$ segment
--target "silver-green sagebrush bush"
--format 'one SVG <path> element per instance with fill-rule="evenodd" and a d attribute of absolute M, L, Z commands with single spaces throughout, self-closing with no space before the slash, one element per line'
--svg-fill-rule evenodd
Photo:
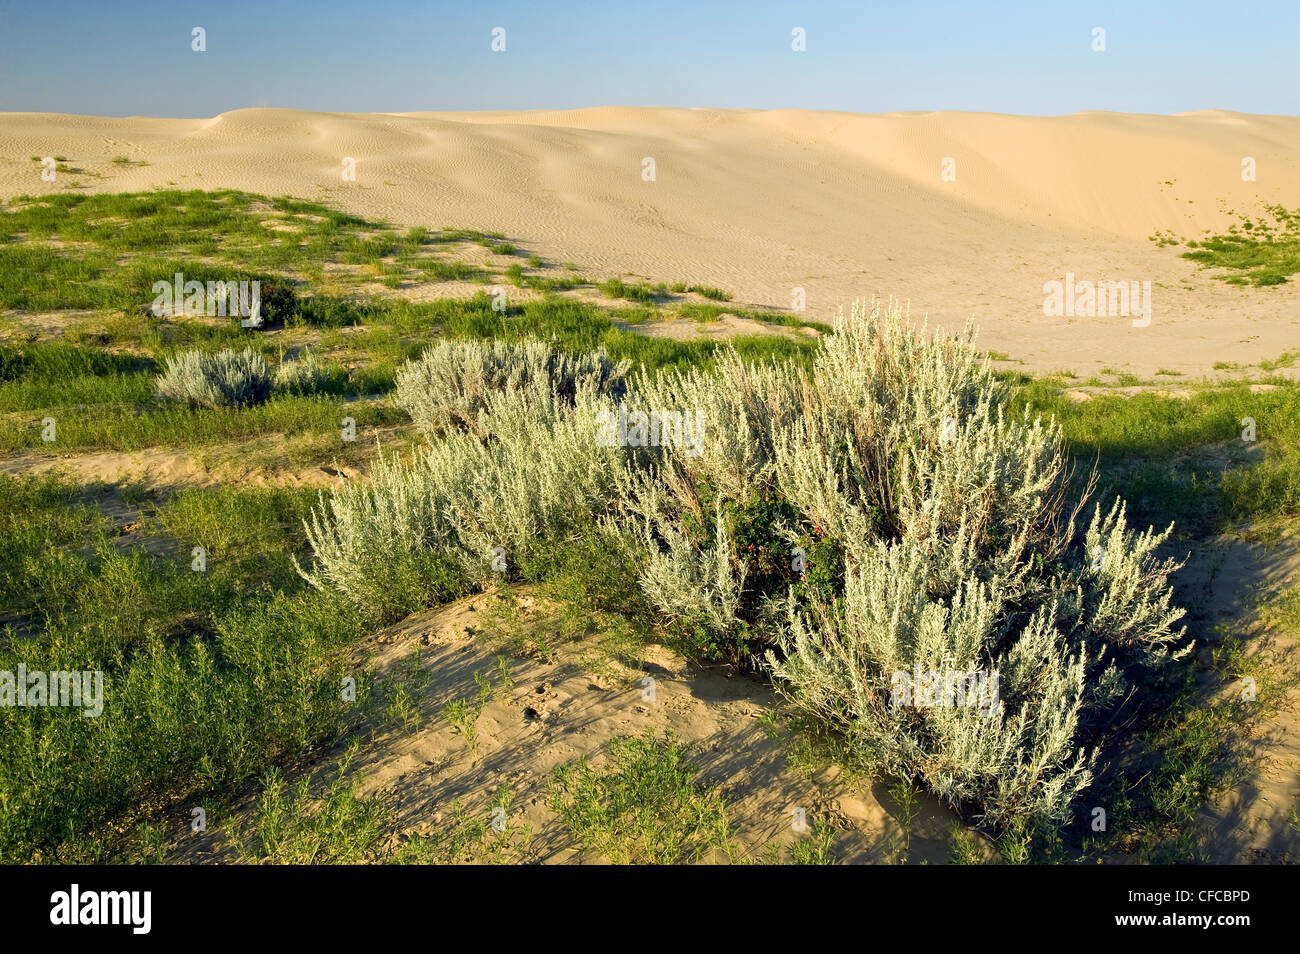
<path fill-rule="evenodd" d="M 269 398 L 274 378 L 269 367 L 261 356 L 249 348 L 241 352 L 226 350 L 215 352 L 187 351 L 168 358 L 163 372 L 155 383 L 156 392 L 162 400 L 187 404 L 193 407 L 217 408 L 260 404 Z"/>
<path fill-rule="evenodd" d="M 290 394 L 305 395 L 317 392 L 329 381 L 329 374 L 310 349 L 306 349 L 295 359 L 281 362 L 275 371 L 274 382 L 275 389 Z"/>
<path fill-rule="evenodd" d="M 485 396 L 476 422 L 485 439 L 457 429 L 416 452 L 413 459 L 379 458 L 369 483 L 344 484 L 323 495 L 307 522 L 307 534 L 316 557 L 313 569 L 301 571 L 312 584 L 333 586 L 369 610 L 384 615 L 409 603 L 405 598 L 392 605 L 390 588 L 409 572 L 411 562 L 436 563 L 455 589 L 482 584 L 493 574 L 498 556 L 512 567 L 541 540 L 553 538 L 609 508 L 614 489 L 613 471 L 620 465 L 618 448 L 597 446 L 594 438 L 601 401 L 592 384 L 582 383 L 569 401 L 556 390 L 488 392 Z"/>
<path fill-rule="evenodd" d="M 1078 526 L 1092 487 L 1071 489 L 1060 427 L 1053 421 L 1007 414 L 1007 394 L 976 350 L 972 328 L 952 337 L 930 336 L 896 308 L 857 304 L 822 340 L 810 371 L 781 363 L 747 364 L 733 350 L 719 354 L 715 369 L 640 374 L 624 389 L 603 354 L 562 362 L 545 345 L 439 345 L 398 376 L 401 401 L 432 441 L 409 463 L 381 459 L 369 484 L 343 486 L 322 497 L 307 526 L 317 561 L 304 575 L 373 609 L 384 607 L 400 566 L 418 553 L 442 562 L 468 588 L 489 576 L 494 547 L 514 557 L 584 526 L 611 525 L 640 540 L 640 585 L 682 647 L 703 657 L 762 665 L 793 704 L 839 732 L 884 772 L 919 780 L 949 804 L 978 812 L 990 823 L 1067 820 L 1074 797 L 1090 783 L 1096 752 L 1087 750 L 1088 717 L 1125 693 L 1129 681 L 1188 651 L 1168 580 L 1177 564 L 1156 554 L 1170 533 L 1129 529 L 1120 501 Z M 696 439 L 623 447 L 596 439 L 604 422 L 618 409 L 699 417 Z"/>
<path fill-rule="evenodd" d="M 612 363 L 602 350 L 576 356 L 555 351 L 550 344 L 533 339 L 518 343 L 502 341 L 470 341 L 440 341 L 428 349 L 420 358 L 401 367 L 396 376 L 396 400 L 422 432 L 432 437 L 460 429 L 484 438 L 485 432 L 478 422 L 490 395 L 501 392 L 556 394 L 571 400 L 581 388 L 590 388 L 599 393 L 620 394 L 628 362 Z"/>

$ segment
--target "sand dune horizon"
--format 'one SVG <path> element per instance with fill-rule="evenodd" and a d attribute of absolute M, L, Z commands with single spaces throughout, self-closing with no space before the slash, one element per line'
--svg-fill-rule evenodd
<path fill-rule="evenodd" d="M 1105 365 L 1148 376 L 1160 368 L 1200 375 L 1222 361 L 1251 365 L 1300 345 L 1300 293 L 1295 282 L 1264 288 L 1230 286 L 1150 238 L 1159 231 L 1190 239 L 1222 230 L 1271 204 L 1300 206 L 1300 118 L 1208 110 L 1172 115 L 1084 112 L 1052 117 L 960 112 L 858 113 L 654 107 L 597 107 L 568 111 L 341 113 L 272 108 L 237 109 L 206 119 L 115 118 L 41 113 L 0 113 L 0 198 L 64 191 L 74 182 L 86 192 L 182 188 L 232 188 L 321 200 L 350 212 L 399 224 L 496 230 L 552 261 L 576 263 L 588 275 L 706 283 L 726 288 L 739 302 L 789 308 L 796 287 L 806 292 L 808 318 L 823 319 L 858 297 L 897 297 L 938 327 L 978 322 L 983 345 L 1024 362 L 1025 370 L 1093 373 Z M 1044 315 L 1045 285 L 1065 281 L 1150 282 L 1151 321 L 1136 324 L 1130 315 Z M 31 156 L 64 156 L 75 172 L 45 183 Z M 355 159 L 355 182 L 341 177 L 344 159 Z M 1241 174 L 1248 158 L 1257 174 L 1252 182 Z"/>

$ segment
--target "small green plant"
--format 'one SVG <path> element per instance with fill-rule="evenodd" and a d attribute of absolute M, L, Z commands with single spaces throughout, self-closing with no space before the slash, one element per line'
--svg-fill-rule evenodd
<path fill-rule="evenodd" d="M 982 864 L 983 860 L 973 834 L 959 822 L 954 822 L 951 834 L 949 851 L 950 863 L 957 865 L 975 865 Z"/>
<path fill-rule="evenodd" d="M 505 656 L 498 655 L 495 659 L 493 671 L 500 682 L 494 685 L 491 673 L 473 672 L 473 680 L 477 689 L 476 696 L 451 700 L 443 707 L 443 717 L 451 726 L 453 731 L 465 740 L 475 763 L 478 759 L 477 723 L 485 707 L 494 700 L 501 691 L 508 691 L 513 682 Z"/>
<path fill-rule="evenodd" d="M 619 278 L 610 278 L 600 285 L 601 290 L 610 298 L 618 298 L 636 302 L 646 305 L 654 304 L 657 300 L 655 289 L 650 285 L 642 283 L 628 283 Z"/>
<path fill-rule="evenodd" d="M 997 843 L 998 854 L 1003 864 L 1012 865 L 1025 865 L 1030 863 L 1032 857 L 1033 839 L 1033 829 L 1025 819 L 1015 819 L 1003 832 Z"/>
<path fill-rule="evenodd" d="M 551 803 L 560 820 L 583 847 L 616 864 L 674 864 L 692 862 L 708 857 L 730 858 L 733 851 L 725 799 L 710 787 L 696 781 L 697 770 L 685 762 L 683 749 L 670 734 L 659 740 L 649 729 L 644 735 L 611 740 L 609 766 L 603 771 L 594 770 L 585 759 L 555 769 Z"/>
<path fill-rule="evenodd" d="M 467 699 L 455 699 L 444 706 L 443 717 L 451 726 L 454 732 L 462 737 L 469 747 L 473 760 L 477 762 L 477 738 L 476 727 L 479 711 L 473 707 Z"/>
<path fill-rule="evenodd" d="M 830 850 L 836 833 L 826 818 L 819 817 L 814 821 L 809 837 L 798 839 L 789 846 L 793 865 L 832 865 L 836 862 Z"/>
<path fill-rule="evenodd" d="M 521 863 L 524 859 L 531 836 L 528 826 L 515 823 L 510 814 L 514 793 L 508 784 L 502 784 L 494 794 L 485 812 L 471 813 L 459 799 L 453 803 L 447 817 L 433 829 L 409 834 L 399 846 L 391 860 L 398 864 L 492 864 L 496 865 Z"/>
<path fill-rule="evenodd" d="M 691 285 L 687 290 L 695 293 L 707 299 L 715 301 L 730 301 L 732 297 L 730 293 L 716 287 L 700 285 Z"/>
<path fill-rule="evenodd" d="M 900 778 L 889 789 L 889 795 L 895 802 L 898 808 L 897 818 L 902 832 L 901 852 L 904 859 L 910 851 L 913 827 L 920 810 L 919 802 L 920 788 L 912 778 Z"/>
<path fill-rule="evenodd" d="M 311 775 L 303 775 L 291 788 L 278 769 L 269 770 L 262 779 L 263 789 L 256 802 L 251 833 L 236 832 L 232 835 L 238 856 L 244 863 L 301 865 L 320 864 L 354 864 L 380 860 L 381 848 L 389 821 L 389 809 L 381 796 L 361 797 L 346 775 L 348 760 L 346 756 L 337 766 L 334 780 L 328 783 L 319 795 L 313 795 Z M 244 838 L 250 836 L 252 844 L 246 844 Z"/>
<path fill-rule="evenodd" d="M 1182 253 L 1181 257 L 1198 263 L 1205 267 L 1225 269 L 1227 273 L 1216 276 L 1227 283 L 1237 285 L 1271 286 L 1285 283 L 1300 270 L 1300 209 L 1290 210 L 1280 205 L 1265 205 L 1262 215 L 1253 220 L 1241 215 L 1228 231 L 1186 244 L 1190 250 Z"/>

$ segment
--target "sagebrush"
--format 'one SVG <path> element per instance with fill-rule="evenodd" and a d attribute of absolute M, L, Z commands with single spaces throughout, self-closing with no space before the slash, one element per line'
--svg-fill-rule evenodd
<path fill-rule="evenodd" d="M 546 345 L 440 345 L 398 375 L 399 399 L 430 437 L 430 446 L 409 462 L 381 459 L 370 484 L 339 487 L 323 497 L 307 525 L 317 562 L 303 574 L 375 611 L 407 611 L 422 585 L 396 582 L 405 565 L 438 566 L 444 590 L 479 586 L 492 572 L 511 574 L 520 555 L 586 527 L 605 527 L 639 540 L 636 572 L 667 633 L 697 656 L 765 668 L 792 703 L 840 732 L 883 772 L 920 781 L 944 800 L 999 826 L 1023 818 L 1060 823 L 1090 778 L 1096 754 L 1085 746 L 1088 715 L 1114 702 L 1133 677 L 1187 651 L 1168 579 L 1177 564 L 1156 555 L 1169 532 L 1131 530 L 1120 501 L 1078 525 L 1092 486 L 1070 481 L 1059 425 L 1028 413 L 1009 414 L 1007 393 L 976 349 L 973 329 L 952 336 L 928 335 L 897 308 L 857 304 L 821 341 L 809 371 L 791 362 L 746 363 L 734 350 L 720 353 L 714 369 L 641 374 L 628 381 L 599 353 L 563 360 Z M 601 440 L 601 422 L 627 411 L 700 416 L 702 441 Z M 967 680 L 980 691 L 951 692 Z"/>
<path fill-rule="evenodd" d="M 575 356 L 559 352 L 546 342 L 532 339 L 518 343 L 503 341 L 441 341 L 428 349 L 420 358 L 401 367 L 396 376 L 396 400 L 425 434 L 436 436 L 462 429 L 481 437 L 486 435 L 478 420 L 491 394 L 521 392 L 531 395 L 553 395 L 571 402 L 580 390 L 589 388 L 600 394 L 620 395 L 628 361 L 616 364 L 601 350 Z"/>
<path fill-rule="evenodd" d="M 273 374 L 264 359 L 250 348 L 238 352 L 229 349 L 216 352 L 186 351 L 168 358 L 163 372 L 155 382 L 156 393 L 162 400 L 182 403 L 195 407 L 213 408 L 261 404 L 269 398 L 274 380 Z"/>

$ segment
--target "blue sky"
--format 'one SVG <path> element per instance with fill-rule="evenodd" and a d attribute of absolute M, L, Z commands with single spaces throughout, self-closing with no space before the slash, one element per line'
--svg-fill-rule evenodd
<path fill-rule="evenodd" d="M 1263 0 L 1251 3 L 1163 2 L 847 2 L 523 2 L 249 2 L 0 0 L 0 111 L 47 111 L 111 115 L 206 117 L 239 107 L 274 106 L 343 111 L 575 108 L 600 104 L 823 109 L 863 112 L 950 109 L 1049 115 L 1093 109 L 1159 113 L 1215 108 L 1264 113 L 1300 114 L 1300 0 Z M 507 52 L 491 52 L 491 29 L 505 27 Z M 807 30 L 807 52 L 790 50 L 794 26 Z M 191 51 L 191 29 L 206 29 L 207 52 Z M 1093 27 L 1106 28 L 1106 52 L 1091 51 Z"/>

